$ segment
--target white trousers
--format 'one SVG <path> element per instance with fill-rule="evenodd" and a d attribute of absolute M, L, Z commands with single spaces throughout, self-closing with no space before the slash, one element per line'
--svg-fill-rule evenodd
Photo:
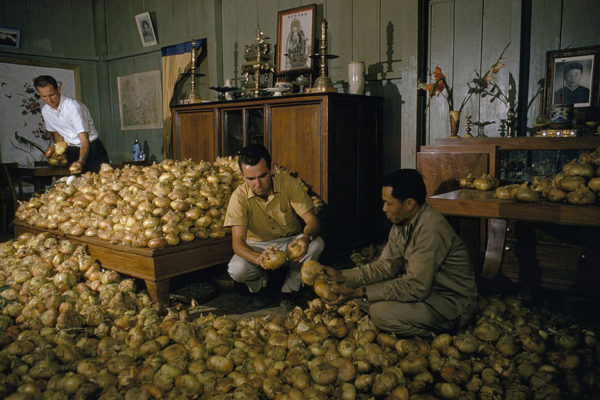
<path fill-rule="evenodd" d="M 259 266 L 252 263 L 235 254 L 231 259 L 228 265 L 228 272 L 232 279 L 237 282 L 246 284 L 251 293 L 256 293 L 266 286 L 268 279 L 268 272 Z M 280 292 L 287 293 L 299 291 L 301 284 L 301 279 L 300 270 L 303 263 L 309 260 L 318 260 L 324 248 L 324 240 L 320 237 L 316 237 L 309 245 L 308 251 L 303 258 L 298 261 L 288 262 L 289 266 L 288 272 L 286 278 Z M 289 243 L 295 239 L 300 237 L 304 234 L 300 234 L 292 236 L 280 238 L 273 240 L 260 242 L 247 240 L 247 245 L 257 252 L 261 252 L 271 245 L 285 252 Z M 285 268 L 285 264 L 280 268 Z"/>

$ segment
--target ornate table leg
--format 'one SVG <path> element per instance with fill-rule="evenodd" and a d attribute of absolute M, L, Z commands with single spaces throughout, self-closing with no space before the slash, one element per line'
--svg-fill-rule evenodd
<path fill-rule="evenodd" d="M 501 266 L 504 247 L 508 222 L 506 219 L 490 219 L 488 222 L 488 233 L 487 244 L 482 272 L 482 276 L 487 279 L 491 279 L 496 276 Z"/>
<path fill-rule="evenodd" d="M 170 280 L 165 278 L 164 280 L 156 281 L 147 280 L 145 281 L 147 289 L 152 300 L 158 305 L 160 314 L 166 313 L 166 309 L 170 304 L 169 300 Z"/>

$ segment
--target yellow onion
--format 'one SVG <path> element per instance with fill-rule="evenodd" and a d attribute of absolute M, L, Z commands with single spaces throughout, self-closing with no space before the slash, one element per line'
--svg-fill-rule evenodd
<path fill-rule="evenodd" d="M 287 257 L 286 253 L 280 250 L 276 250 L 271 253 L 264 259 L 263 264 L 266 269 L 273 270 L 277 269 L 283 265 Z"/>
<path fill-rule="evenodd" d="M 309 260 L 304 262 L 301 268 L 301 278 L 303 283 L 309 286 L 313 285 L 317 279 L 324 277 L 324 273 L 323 266 L 317 261 L 313 260 Z"/>

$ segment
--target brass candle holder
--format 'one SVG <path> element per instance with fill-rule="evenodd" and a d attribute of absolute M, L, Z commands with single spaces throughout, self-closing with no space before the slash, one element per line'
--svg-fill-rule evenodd
<path fill-rule="evenodd" d="M 338 55 L 328 54 L 327 51 L 327 22 L 323 17 L 321 24 L 321 35 L 320 40 L 319 53 L 310 57 L 319 58 L 320 60 L 320 76 L 316 79 L 311 92 L 336 92 L 339 90 L 334 87 L 332 81 L 327 75 L 327 60 L 330 59 L 338 58 Z"/>
<path fill-rule="evenodd" d="M 202 101 L 201 98 L 196 91 L 195 79 L 197 74 L 196 73 L 196 41 L 192 39 L 191 44 L 191 64 L 190 75 L 191 73 L 190 82 L 190 91 L 186 94 L 185 99 L 185 103 L 199 103 Z M 198 75 L 203 75 L 202 73 Z"/>

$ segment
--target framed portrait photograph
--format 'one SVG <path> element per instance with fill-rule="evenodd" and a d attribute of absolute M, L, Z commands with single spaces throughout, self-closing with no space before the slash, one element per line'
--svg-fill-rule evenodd
<path fill-rule="evenodd" d="M 548 51 L 546 55 L 546 71 L 544 97 L 544 113 L 548 114 L 552 105 L 565 105 L 572 104 L 577 111 L 597 110 L 599 105 L 599 75 L 600 45 L 578 48 Z"/>
<path fill-rule="evenodd" d="M 149 12 L 145 12 L 135 16 L 136 21 L 138 30 L 143 47 L 151 46 L 157 44 L 156 34 L 154 30 L 151 17 Z"/>
<path fill-rule="evenodd" d="M 277 60 L 276 65 L 276 71 L 278 75 L 290 73 L 298 74 L 303 73 L 310 73 L 313 69 L 313 59 L 310 55 L 314 55 L 315 33 L 316 5 L 312 4 L 305 6 L 299 7 L 278 12 Z"/>
<path fill-rule="evenodd" d="M 0 46 L 10 47 L 15 48 L 20 48 L 20 30 L 16 29 L 8 28 L 4 28 L 0 27 Z"/>

